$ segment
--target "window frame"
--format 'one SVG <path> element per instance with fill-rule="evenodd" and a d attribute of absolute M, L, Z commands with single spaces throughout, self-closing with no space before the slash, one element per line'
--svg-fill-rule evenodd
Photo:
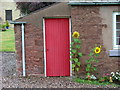
<path fill-rule="evenodd" d="M 12 10 L 5 10 L 5 20 L 8 21 L 12 21 L 13 17 L 12 13 L 13 14 Z M 7 15 L 7 11 L 11 11 L 11 16 L 10 15 L 11 19 L 10 17 L 11 20 L 8 20 Z"/>
<path fill-rule="evenodd" d="M 116 31 L 117 31 L 116 26 L 116 16 L 119 15 L 120 15 L 120 12 L 114 12 L 113 15 L 113 49 L 120 49 L 120 45 L 116 45 L 117 40 L 116 39 L 117 36 Z"/>

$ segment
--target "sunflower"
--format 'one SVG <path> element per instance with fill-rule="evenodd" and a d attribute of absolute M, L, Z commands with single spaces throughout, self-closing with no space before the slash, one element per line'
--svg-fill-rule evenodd
<path fill-rule="evenodd" d="M 94 51 L 95 51 L 96 55 L 97 54 L 101 52 L 101 48 L 100 47 L 96 47 Z"/>
<path fill-rule="evenodd" d="M 81 35 L 76 31 L 75 31 L 72 36 L 75 38 L 77 38 Z"/>

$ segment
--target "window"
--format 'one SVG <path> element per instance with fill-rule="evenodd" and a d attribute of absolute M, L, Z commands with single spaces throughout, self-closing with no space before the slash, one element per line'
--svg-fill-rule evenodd
<path fill-rule="evenodd" d="M 114 37 L 113 36 L 114 40 L 113 47 L 115 49 L 120 49 L 120 12 L 114 12 L 113 17 L 113 25 Z"/>
<path fill-rule="evenodd" d="M 5 11 L 6 19 L 7 20 L 12 20 L 12 10 L 7 10 Z"/>

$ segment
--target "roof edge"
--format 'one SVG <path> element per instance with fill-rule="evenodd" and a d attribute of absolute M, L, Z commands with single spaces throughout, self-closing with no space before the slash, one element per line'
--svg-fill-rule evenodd
<path fill-rule="evenodd" d="M 17 22 L 13 21 L 15 22 L 10 22 L 10 24 L 26 24 L 28 22 Z"/>
<path fill-rule="evenodd" d="M 21 19 L 25 17 L 35 13 L 39 11 L 41 11 L 47 8 L 55 5 L 60 3 L 61 2 L 58 2 L 54 3 L 50 5 L 44 7 L 34 11 L 26 15 L 20 17 L 15 20 L 16 21 Z"/>
<path fill-rule="evenodd" d="M 73 5 L 120 5 L 120 1 L 116 2 L 69 2 L 68 4 L 72 6 Z"/>

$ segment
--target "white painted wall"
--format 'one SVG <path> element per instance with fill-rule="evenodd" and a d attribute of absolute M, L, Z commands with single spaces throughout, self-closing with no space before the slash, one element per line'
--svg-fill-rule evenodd
<path fill-rule="evenodd" d="M 4 23 L 3 22 L 5 22 L 5 10 L 12 10 L 12 19 L 14 20 L 20 17 L 20 10 L 16 9 L 16 2 L 15 4 L 14 0 L 0 0 L 0 16 L 2 19 L 2 21 L 0 21 L 0 22 Z"/>
<path fill-rule="evenodd" d="M 120 1 L 120 0 L 68 0 L 71 2 L 116 2 Z"/>

